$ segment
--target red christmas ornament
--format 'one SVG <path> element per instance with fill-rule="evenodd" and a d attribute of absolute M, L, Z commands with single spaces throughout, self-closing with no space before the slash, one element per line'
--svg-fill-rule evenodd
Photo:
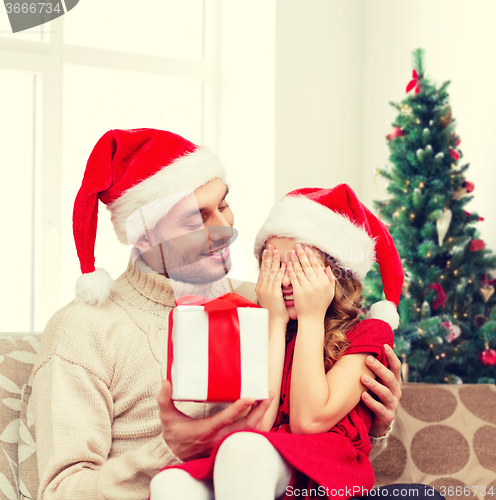
<path fill-rule="evenodd" d="M 491 367 L 496 365 L 496 351 L 493 349 L 487 349 L 483 351 L 482 351 L 479 357 L 480 362 L 485 366 Z"/>
<path fill-rule="evenodd" d="M 474 189 L 474 183 L 473 183 L 469 181 L 464 181 L 461 186 L 467 190 L 467 193 L 471 193 Z"/>
<path fill-rule="evenodd" d="M 456 161 L 460 158 L 460 153 L 455 149 L 450 149 L 449 152 L 450 156 Z"/>
<path fill-rule="evenodd" d="M 390 141 L 398 137 L 404 136 L 405 135 L 403 131 L 400 127 L 394 127 L 392 131 L 386 136 L 387 141 Z"/>
<path fill-rule="evenodd" d="M 470 243 L 470 245 L 469 250 L 473 252 L 475 251 L 479 251 L 485 248 L 485 244 L 483 240 L 477 239 L 472 239 Z"/>
<path fill-rule="evenodd" d="M 407 93 L 414 88 L 415 88 L 415 94 L 419 93 L 421 88 L 420 83 L 420 79 L 415 69 L 413 69 L 412 75 L 413 79 L 409 82 L 406 88 L 406 93 Z"/>
<path fill-rule="evenodd" d="M 461 139 L 460 138 L 456 136 L 457 135 L 453 133 L 451 137 L 452 137 L 454 141 L 455 140 L 454 144 L 456 145 L 454 146 L 458 146 L 461 142 Z"/>
<path fill-rule="evenodd" d="M 444 290 L 440 284 L 436 283 L 437 284 L 433 284 L 429 285 L 429 288 L 434 290 L 436 295 L 436 299 L 433 301 L 432 306 L 434 310 L 436 310 L 440 307 L 445 307 L 446 296 Z"/>

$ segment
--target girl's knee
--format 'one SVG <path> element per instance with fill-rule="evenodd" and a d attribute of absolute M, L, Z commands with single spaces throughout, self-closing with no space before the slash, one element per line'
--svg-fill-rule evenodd
<path fill-rule="evenodd" d="M 202 481 L 198 481 L 185 471 L 180 469 L 167 469 L 157 474 L 151 481 L 150 486 L 150 500 L 184 500 L 184 498 L 192 498 L 204 500 L 212 500 L 213 496 L 212 489 Z"/>
<path fill-rule="evenodd" d="M 252 432 L 236 432 L 225 439 L 219 448 L 218 454 L 227 455 L 230 457 L 235 457 L 250 460 L 256 457 L 259 458 L 264 456 L 268 453 L 272 453 L 275 451 L 271 443 L 267 438 L 260 434 Z"/>

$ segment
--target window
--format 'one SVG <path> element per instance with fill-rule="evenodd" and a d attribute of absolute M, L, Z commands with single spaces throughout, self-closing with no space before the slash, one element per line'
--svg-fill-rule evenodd
<path fill-rule="evenodd" d="M 2 110 L 0 159 L 5 177 L 0 188 L 0 206 L 5 233 L 0 253 L 6 272 L 0 292 L 3 312 L 0 318 L 0 331 L 41 331 L 53 313 L 74 298 L 74 285 L 80 273 L 71 230 L 72 206 L 91 150 L 103 133 L 112 128 L 152 127 L 172 130 L 197 143 L 203 143 L 216 150 L 216 118 L 213 113 L 217 92 L 217 70 L 215 30 L 217 15 L 217 0 L 150 0 L 144 3 L 85 0 L 65 15 L 43 26 L 15 34 L 11 33 L 4 9 L 0 18 L 0 110 Z M 126 268 L 130 250 L 118 242 L 111 225 L 108 210 L 100 205 L 96 248 L 96 266 L 106 268 L 115 279 Z"/>

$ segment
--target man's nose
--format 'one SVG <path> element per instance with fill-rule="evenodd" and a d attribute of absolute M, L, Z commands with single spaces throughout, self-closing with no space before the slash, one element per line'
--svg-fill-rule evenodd
<path fill-rule="evenodd" d="M 205 226 L 207 233 L 208 238 L 213 241 L 227 240 L 233 237 L 234 231 L 230 222 L 230 221 L 225 218 L 222 213 L 219 212 L 215 217 L 211 217 L 209 221 Z"/>
<path fill-rule="evenodd" d="M 210 224 L 205 226 L 205 229 L 207 234 L 207 238 L 212 241 L 228 240 L 234 237 L 234 230 L 230 224 L 224 225 L 212 225 Z"/>

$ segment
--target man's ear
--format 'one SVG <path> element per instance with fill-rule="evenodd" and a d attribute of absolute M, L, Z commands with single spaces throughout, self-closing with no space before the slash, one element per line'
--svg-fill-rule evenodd
<path fill-rule="evenodd" d="M 142 234 L 134 244 L 134 246 L 140 250 L 142 252 L 144 252 L 150 249 L 150 244 L 145 234 Z"/>

